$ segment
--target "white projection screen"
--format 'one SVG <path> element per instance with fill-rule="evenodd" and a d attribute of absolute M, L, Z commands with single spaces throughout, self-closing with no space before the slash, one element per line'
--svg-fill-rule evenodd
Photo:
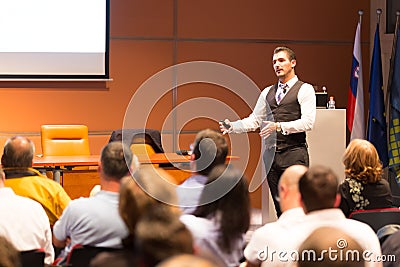
<path fill-rule="evenodd" d="M 48 78 L 53 79 L 109 79 L 109 0 L 0 0 L 0 79 Z"/>

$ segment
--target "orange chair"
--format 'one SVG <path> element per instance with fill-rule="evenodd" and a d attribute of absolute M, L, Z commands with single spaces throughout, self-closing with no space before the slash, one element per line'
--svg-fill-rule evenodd
<path fill-rule="evenodd" d="M 82 155 L 90 155 L 89 141 L 88 134 L 88 127 L 84 125 L 41 125 L 41 143 L 43 156 L 59 156 Z"/>
<path fill-rule="evenodd" d="M 42 152 L 43 156 L 86 156 L 90 155 L 90 151 L 88 133 L 88 127 L 84 125 L 41 125 L 41 140 Z M 61 174 L 59 170 L 53 170 L 52 177 L 56 182 L 61 182 L 60 178 Z M 89 170 L 89 167 L 75 167 L 73 168 L 67 168 L 70 170 Z M 51 177 L 50 171 L 46 174 Z"/>

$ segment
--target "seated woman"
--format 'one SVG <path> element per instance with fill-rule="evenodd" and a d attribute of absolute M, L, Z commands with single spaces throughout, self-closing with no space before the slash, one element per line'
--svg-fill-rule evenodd
<path fill-rule="evenodd" d="M 181 220 L 188 228 L 191 231 L 194 238 L 194 251 L 200 255 L 215 255 L 216 261 L 222 263 L 222 266 L 239 266 L 243 253 L 245 242 L 244 238 L 250 223 L 250 205 L 248 189 L 246 179 L 241 172 L 225 165 L 217 165 L 210 173 L 205 187 L 201 195 L 199 205 L 192 215 L 187 214 L 181 215 Z"/>
<path fill-rule="evenodd" d="M 339 192 L 341 196 L 340 208 L 344 213 L 348 217 L 352 211 L 392 207 L 392 196 L 389 184 L 382 176 L 382 166 L 376 149 L 369 141 L 358 139 L 354 139 L 349 144 L 344 154 L 343 161 L 345 168 L 345 173 L 346 177 L 342 184 L 339 187 Z"/>

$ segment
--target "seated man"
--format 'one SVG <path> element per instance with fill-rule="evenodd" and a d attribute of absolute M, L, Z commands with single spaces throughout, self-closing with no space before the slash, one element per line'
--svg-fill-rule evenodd
<path fill-rule="evenodd" d="M 194 147 L 191 156 L 191 160 L 190 167 L 191 165 L 192 176 L 185 180 L 182 184 L 177 187 L 178 201 L 183 213 L 190 214 L 194 211 L 199 204 L 199 199 L 205 184 L 207 181 L 207 176 L 215 166 L 225 163 L 228 152 L 228 146 L 224 137 L 219 133 L 210 129 L 206 129 L 199 132 L 196 136 L 194 143 Z"/>
<path fill-rule="evenodd" d="M 304 220 L 305 215 L 300 202 L 300 194 L 298 186 L 299 179 L 307 171 L 307 167 L 302 165 L 292 165 L 285 170 L 282 175 L 278 185 L 280 209 L 283 212 L 277 221 L 266 224 L 255 231 L 244 251 L 244 255 L 246 259 L 246 265 L 242 265 L 247 267 L 272 266 L 284 266 L 286 262 L 281 262 L 278 258 L 268 254 L 268 251 L 264 251 L 266 246 L 271 251 L 285 250 L 291 248 L 290 243 L 291 239 L 290 230 L 295 227 Z M 262 252 L 267 254 L 260 254 L 260 250 Z"/>
<path fill-rule="evenodd" d="M 338 228 L 351 237 L 360 245 L 363 251 L 367 251 L 365 261 L 365 266 L 382 266 L 382 262 L 378 260 L 381 255 L 381 250 L 379 241 L 377 236 L 370 226 L 362 222 L 346 218 L 343 212 L 338 208 L 340 201 L 340 194 L 338 194 L 338 179 L 331 169 L 321 166 L 313 166 L 303 175 L 299 181 L 299 188 L 301 196 L 301 202 L 306 215 L 302 223 L 292 229 L 293 238 L 297 241 L 298 246 L 316 229 L 320 227 L 331 227 Z"/>
<path fill-rule="evenodd" d="M 45 263 L 49 265 L 53 263 L 54 257 L 54 250 L 52 244 L 52 238 L 50 226 L 48 218 L 42 206 L 37 202 L 28 198 L 19 196 L 14 193 L 12 189 L 4 186 L 5 177 L 1 167 L 0 170 L 0 212 L 1 216 L 0 225 L 0 236 L 7 238 L 18 251 L 28 251 L 38 249 L 44 249 L 45 255 Z"/>
<path fill-rule="evenodd" d="M 61 257 L 66 256 L 72 247 L 77 244 L 100 247 L 115 248 L 122 248 L 121 239 L 125 238 L 128 234 L 128 230 L 120 216 L 118 211 L 119 193 L 120 183 L 122 178 L 130 174 L 130 169 L 132 162 L 132 153 L 129 148 L 118 141 L 107 144 L 102 150 L 98 170 L 100 178 L 101 191 L 91 197 L 72 200 L 65 210 L 60 218 L 55 224 L 53 228 L 53 244 L 57 247 L 66 247 Z M 70 242 L 67 246 L 67 238 L 70 238 Z"/>
<path fill-rule="evenodd" d="M 35 148 L 33 142 L 26 137 L 16 136 L 6 141 L 1 160 L 2 166 L 6 175 L 5 186 L 12 188 L 15 194 L 32 199 L 40 203 L 46 212 L 51 225 L 55 223 L 61 215 L 65 207 L 69 204 L 70 198 L 61 185 L 54 181 L 42 175 L 36 170 L 32 168 L 33 159 L 35 152 Z"/>

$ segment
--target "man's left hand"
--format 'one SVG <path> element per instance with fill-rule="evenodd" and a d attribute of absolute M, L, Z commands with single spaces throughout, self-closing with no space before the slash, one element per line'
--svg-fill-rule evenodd
<path fill-rule="evenodd" d="M 269 137 L 271 134 L 272 133 L 276 131 L 276 123 L 272 121 L 263 121 L 262 126 L 260 133 L 260 136 L 265 139 Z"/>

